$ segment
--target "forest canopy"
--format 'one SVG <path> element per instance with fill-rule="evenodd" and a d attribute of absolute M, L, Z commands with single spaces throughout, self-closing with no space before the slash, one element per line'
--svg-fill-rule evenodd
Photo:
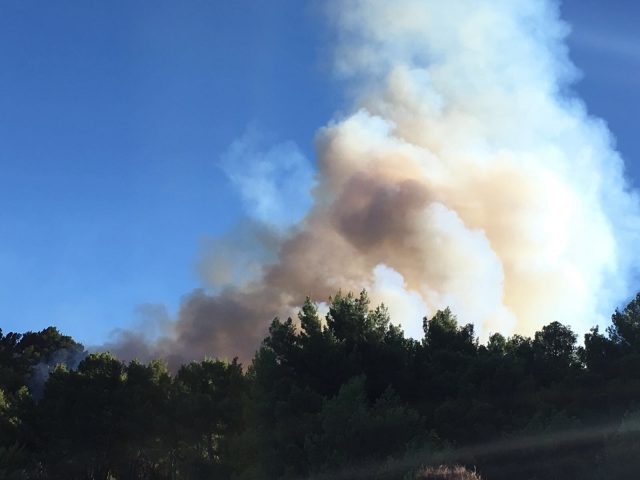
<path fill-rule="evenodd" d="M 203 358 L 170 372 L 162 361 L 124 363 L 107 352 L 88 354 L 82 345 L 52 327 L 38 332 L 0 333 L 0 479 L 272 479 L 343 478 L 348 479 L 477 478 L 473 471 L 486 480 L 575 478 L 586 479 L 630 478 L 640 467 L 640 294 L 623 310 L 615 312 L 605 333 L 594 327 L 580 342 L 570 327 L 554 321 L 530 337 L 493 334 L 484 345 L 478 341 L 472 325 L 462 325 L 448 308 L 423 321 L 423 339 L 409 339 L 392 321 L 384 305 L 372 306 L 365 291 L 357 295 L 337 293 L 330 301 L 328 314 L 322 319 L 315 304 L 307 298 L 296 319 L 274 319 L 251 363 L 243 366 L 236 360 Z"/>

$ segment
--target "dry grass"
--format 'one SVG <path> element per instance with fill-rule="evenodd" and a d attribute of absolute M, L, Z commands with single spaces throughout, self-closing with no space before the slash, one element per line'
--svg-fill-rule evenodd
<path fill-rule="evenodd" d="M 461 466 L 440 466 L 438 467 L 427 467 L 420 470 L 413 479 L 417 480 L 481 480 L 481 478 L 476 474 Z"/>

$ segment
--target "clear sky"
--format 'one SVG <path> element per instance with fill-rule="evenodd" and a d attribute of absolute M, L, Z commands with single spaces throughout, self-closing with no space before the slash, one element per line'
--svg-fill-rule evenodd
<path fill-rule="evenodd" d="M 4 331 L 39 329 L 51 324 L 89 344 L 100 343 L 114 327 L 134 324 L 137 304 L 164 303 L 174 312 L 182 295 L 201 284 L 195 265 L 203 240 L 231 229 L 243 215 L 240 200 L 219 162 L 232 143 L 249 131 L 260 130 L 269 142 L 294 141 L 303 155 L 313 161 L 313 136 L 341 106 L 340 88 L 327 71 L 328 39 L 317 6 L 298 0 L 212 2 L 203 0 L 165 1 L 55 1 L 8 0 L 0 3 L 0 312 L 0 326 Z M 632 182 L 640 186 L 640 137 L 637 131 L 640 101 L 640 5 L 636 1 L 565 0 L 562 15 L 574 27 L 570 39 L 571 56 L 584 75 L 576 88 L 592 113 L 605 119 L 616 137 Z"/>

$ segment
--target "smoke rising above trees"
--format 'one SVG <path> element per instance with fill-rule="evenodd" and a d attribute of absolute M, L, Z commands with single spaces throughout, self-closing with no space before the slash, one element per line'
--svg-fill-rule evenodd
<path fill-rule="evenodd" d="M 334 40 L 334 71 L 341 80 L 349 106 L 316 133 L 316 180 L 311 182 L 307 162 L 291 143 L 267 149 L 262 157 L 244 136 L 223 157 L 223 166 L 245 194 L 246 206 L 257 205 L 252 220 L 257 227 L 239 230 L 244 237 L 256 234 L 253 241 L 217 240 L 200 269 L 215 284 L 186 296 L 171 331 L 153 342 L 138 333 L 123 332 L 105 347 L 125 357 L 166 358 L 177 364 L 206 355 L 249 358 L 267 328 L 264 318 L 295 313 L 300 298 L 325 299 L 339 288 L 357 291 L 365 286 L 375 301 L 384 301 L 406 331 L 419 336 L 420 324 L 414 320 L 449 306 L 485 340 L 492 332 L 531 334 L 546 321 L 568 322 L 581 334 L 594 324 L 604 325 L 607 313 L 631 295 L 630 281 L 639 264 L 635 247 L 639 232 L 637 195 L 626 184 L 623 165 L 604 122 L 590 116 L 570 88 L 577 75 L 568 57 L 565 39 L 568 31 L 554 1 L 489 0 L 460 2 L 404 0 L 396 2 L 348 0 L 328 3 L 327 16 Z M 284 189 L 277 188 L 278 168 L 289 181 L 311 184 L 313 203 L 300 221 L 287 226 L 283 200 L 267 198 Z M 290 185 L 297 219 L 308 198 Z M 228 274 L 230 265 L 247 265 L 242 274 Z M 266 208 L 277 208 L 278 216 L 270 226 Z"/>

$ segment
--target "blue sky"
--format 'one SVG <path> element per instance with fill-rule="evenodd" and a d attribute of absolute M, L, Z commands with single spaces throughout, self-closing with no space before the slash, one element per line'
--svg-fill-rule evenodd
<path fill-rule="evenodd" d="M 181 296 L 201 284 L 195 264 L 203 240 L 231 229 L 242 216 L 242 205 L 236 188 L 218 164 L 234 141 L 257 129 L 269 144 L 293 141 L 302 155 L 313 160 L 313 138 L 318 127 L 324 125 L 341 106 L 341 92 L 327 70 L 328 38 L 316 5 L 294 0 L 214 2 L 208 1 L 56 1 L 10 0 L 0 3 L 0 309 L 0 326 L 4 331 L 39 329 L 51 324 L 89 344 L 101 342 L 113 327 L 132 325 L 136 319 L 136 305 L 162 302 L 175 311 Z M 563 17 L 572 24 L 571 56 L 584 75 L 576 88 L 591 112 L 607 121 L 617 140 L 632 182 L 640 185 L 640 139 L 636 130 L 640 99 L 640 5 L 633 1 L 567 0 L 562 6 Z"/>

